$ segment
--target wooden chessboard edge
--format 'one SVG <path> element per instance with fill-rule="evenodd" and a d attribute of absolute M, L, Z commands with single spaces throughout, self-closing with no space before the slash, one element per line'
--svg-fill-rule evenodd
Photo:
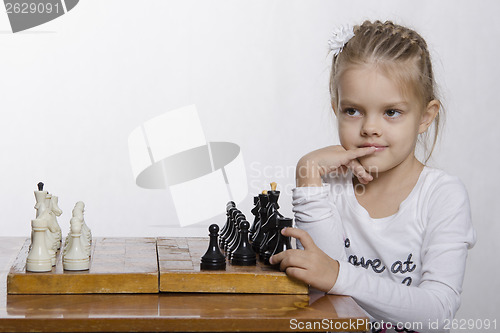
<path fill-rule="evenodd" d="M 32 274 L 26 275 L 8 276 L 7 281 L 7 294 L 94 294 L 149 293 L 158 293 L 158 273 L 152 273 L 145 274 L 139 273 L 129 273 L 125 279 L 123 274 L 100 274 L 72 275 L 37 276 Z M 38 288 L 42 285 L 43 289 Z"/>
<path fill-rule="evenodd" d="M 129 238 L 124 239 L 131 242 L 145 240 L 144 244 L 151 243 L 155 250 L 155 264 L 148 270 L 141 272 L 100 272 L 80 271 L 66 271 L 55 273 L 55 268 L 48 272 L 32 272 L 26 271 L 25 264 L 29 246 L 31 242 L 30 238 L 25 239 L 15 259 L 12 263 L 9 272 L 6 277 L 7 293 L 13 295 L 17 294 L 21 295 L 30 294 L 128 294 L 133 293 L 142 294 L 159 292 L 159 273 L 155 241 L 151 242 L 151 238 L 144 238 L 138 237 L 133 239 Z M 58 266 L 62 268 L 62 254 L 58 250 L 56 261 Z M 100 242 L 103 238 L 94 238 L 93 249 L 96 242 Z M 118 242 L 121 238 L 116 238 Z M 39 287 L 44 285 L 44 289 Z"/>
<path fill-rule="evenodd" d="M 224 274 L 224 283 L 221 284 L 221 275 L 207 274 L 198 274 L 190 272 L 183 274 L 178 272 L 176 273 L 166 273 L 160 274 L 160 292 L 195 292 L 218 293 L 241 293 L 264 294 L 309 294 L 308 286 L 302 282 L 291 278 L 287 276 L 279 277 L 272 279 L 268 276 L 262 275 L 261 276 Z"/>
<path fill-rule="evenodd" d="M 15 274 L 16 274 L 17 271 L 16 267 L 16 263 L 21 262 L 21 260 L 24 260 L 24 270 L 25 268 L 25 263 L 28 249 L 31 242 L 30 238 L 26 238 L 23 242 L 15 258 L 12 262 L 11 265 L 8 275 Z"/>
<path fill-rule="evenodd" d="M 258 277 L 256 276 L 266 276 L 276 278 L 280 278 L 287 277 L 286 272 L 268 270 L 254 271 L 248 270 L 248 268 L 257 266 L 232 266 L 228 264 L 226 270 L 203 270 L 196 268 L 195 270 L 183 269 L 168 269 L 160 265 L 160 274 L 200 274 L 218 276 L 225 275 L 233 275 L 237 276 L 241 275 Z M 159 260 L 162 262 L 168 261 L 170 260 Z"/>
<path fill-rule="evenodd" d="M 54 271 L 48 272 L 26 272 L 25 268 L 20 270 L 20 261 L 25 262 L 25 252 L 29 246 L 30 240 L 28 237 L 23 244 L 16 258 L 17 268 L 12 265 L 10 271 L 7 275 L 7 294 L 113 294 L 136 293 L 183 292 L 272 294 L 308 294 L 308 287 L 304 283 L 290 278 L 284 272 L 268 270 L 254 272 L 245 270 L 245 266 L 236 266 L 232 267 L 238 269 L 242 267 L 242 271 L 190 271 L 174 270 L 165 272 L 161 267 L 160 263 L 161 259 L 158 254 L 157 241 L 151 242 L 154 238 L 145 238 L 147 242 L 156 244 L 156 263 L 155 270 L 150 272 L 123 273 L 89 272 L 82 271 L 72 272 L 66 271 L 62 274 L 54 274 Z M 205 288 L 195 283 L 193 287 L 186 287 L 182 287 L 171 288 L 165 281 L 167 275 L 170 280 L 189 278 L 212 281 Z M 217 286 L 220 282 L 221 274 L 230 281 L 243 282 L 241 286 L 235 288 L 231 285 L 221 288 Z M 53 287 L 41 291 L 36 288 L 39 282 L 48 279 Z M 132 288 L 122 288 L 124 275 L 129 280 L 136 280 L 136 286 Z M 243 287 L 249 285 L 260 279 L 265 282 L 265 288 Z M 170 239 L 183 243 L 193 238 L 174 238 L 170 237 L 164 239 Z M 92 282 L 100 279 L 108 279 L 108 282 Z M 129 238 L 131 242 L 143 239 L 138 237 L 133 239 Z M 201 241 L 205 241 L 207 237 L 194 238 Z M 39 279 L 37 283 L 32 283 L 33 279 Z M 88 284 L 94 284 L 94 287 L 89 287 Z M 105 238 L 99 238 L 94 239 L 98 241 Z M 118 243 L 121 238 L 115 238 Z M 88 282 L 81 282 L 86 278 Z M 87 284 L 86 288 L 80 286 Z M 58 260 L 58 265 L 63 264 Z"/>

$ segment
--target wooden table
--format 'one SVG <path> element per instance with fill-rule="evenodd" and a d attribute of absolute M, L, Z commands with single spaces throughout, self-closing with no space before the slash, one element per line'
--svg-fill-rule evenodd
<path fill-rule="evenodd" d="M 0 331 L 19 332 L 33 331 L 56 332 L 66 331 L 70 332 L 139 331 L 145 332 L 162 331 L 187 331 L 210 332 L 233 331 L 261 332 L 278 331 L 363 331 L 367 329 L 368 321 L 360 307 L 349 297 L 311 293 L 307 295 L 210 294 L 167 293 L 153 294 L 101 294 L 79 295 L 6 295 L 6 277 L 12 263 L 24 242 L 23 238 L 0 237 Z"/>

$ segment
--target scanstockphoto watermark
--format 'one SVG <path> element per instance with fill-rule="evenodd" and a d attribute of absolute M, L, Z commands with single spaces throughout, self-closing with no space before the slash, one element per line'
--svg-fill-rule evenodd
<path fill-rule="evenodd" d="M 424 324 L 421 322 L 401 322 L 395 323 L 380 321 L 382 322 L 370 322 L 368 318 L 360 318 L 358 319 L 337 320 L 325 319 L 314 321 L 308 321 L 293 319 L 290 320 L 290 329 L 300 331 L 304 330 L 349 331 L 380 331 L 386 329 L 394 329 L 397 331 L 410 331 L 408 332 L 423 330 Z"/>
<path fill-rule="evenodd" d="M 459 330 L 468 331 L 497 330 L 497 319 L 446 319 L 440 322 L 437 320 L 429 320 L 426 322 L 399 322 L 395 323 L 383 321 L 371 322 L 366 318 L 361 319 L 334 320 L 330 319 L 314 320 L 306 320 L 290 319 L 289 324 L 290 329 L 296 331 L 308 331 L 312 330 L 323 331 L 379 331 L 393 329 L 397 332 L 416 332 L 426 330 Z"/>
<path fill-rule="evenodd" d="M 418 332 L 419 330 L 423 330 L 424 326 L 423 322 L 400 322 L 394 323 L 390 322 L 386 322 L 382 320 L 377 322 L 369 322 L 369 330 L 374 331 L 380 331 L 389 329 L 393 329 L 399 332 Z"/>
<path fill-rule="evenodd" d="M 9 19 L 13 34 L 14 33 L 29 29 L 43 24 L 53 20 L 65 14 L 74 8 L 78 4 L 79 0 L 4 0 L 5 10 Z"/>
<path fill-rule="evenodd" d="M 364 331 L 370 329 L 370 323 L 368 319 L 349 319 L 342 321 L 329 319 L 325 319 L 312 321 L 306 320 L 290 319 L 289 324 L 289 329 L 299 331 L 306 330 L 329 331 Z"/>
<path fill-rule="evenodd" d="M 307 177 L 320 171 L 316 165 L 312 162 L 308 162 L 308 164 L 300 166 L 299 168 L 293 165 L 278 165 L 274 166 L 270 165 L 264 165 L 259 162 L 255 161 L 250 164 L 250 184 L 251 188 L 258 189 L 262 187 L 263 180 L 272 181 L 286 180 L 288 182 L 281 186 L 280 190 L 286 192 L 291 192 L 292 189 L 296 187 L 294 181 L 297 176 L 302 177 Z M 352 169 L 348 167 L 333 167 L 321 170 L 321 174 L 324 174 L 323 178 L 330 178 L 346 177 L 352 173 Z M 366 189 L 364 184 L 358 183 L 354 185 L 354 190 L 357 195 L 361 195 L 364 194 Z M 333 189 L 333 193 L 340 193 L 345 190 L 344 185 L 340 183 L 336 183 Z M 367 170 L 375 179 L 378 175 L 378 167 L 371 167 Z"/>

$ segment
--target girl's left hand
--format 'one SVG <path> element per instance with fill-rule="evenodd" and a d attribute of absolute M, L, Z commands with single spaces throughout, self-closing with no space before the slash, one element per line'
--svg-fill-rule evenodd
<path fill-rule="evenodd" d="M 285 271 L 287 275 L 300 280 L 319 290 L 326 292 L 330 291 L 336 282 L 339 270 L 339 265 L 338 261 L 333 259 L 316 246 L 310 235 L 306 231 L 296 228 L 286 228 L 282 230 L 282 235 L 296 238 L 300 241 L 305 250 L 294 249 L 288 250 L 275 255 L 270 258 L 270 264 L 280 264 L 280 271 Z"/>

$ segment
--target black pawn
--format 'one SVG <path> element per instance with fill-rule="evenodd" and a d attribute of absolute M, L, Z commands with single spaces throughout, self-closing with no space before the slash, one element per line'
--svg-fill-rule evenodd
<path fill-rule="evenodd" d="M 230 213 L 231 209 L 236 209 L 235 202 L 231 201 L 227 203 L 226 208 L 226 215 L 227 217 L 226 222 L 222 229 L 221 228 L 220 233 L 219 244 L 221 249 L 223 249 L 225 240 L 230 227 L 231 222 Z"/>
<path fill-rule="evenodd" d="M 281 217 L 281 216 L 277 218 L 278 230 L 278 241 L 273 251 L 272 252 L 271 256 L 287 250 L 292 249 L 291 241 L 290 237 L 289 237 L 282 235 L 281 231 L 285 228 L 290 227 L 292 227 L 293 223 L 292 219 L 291 218 Z M 269 264 L 269 258 L 268 258 L 266 263 Z"/>
<path fill-rule="evenodd" d="M 220 251 L 218 243 L 218 237 L 219 227 L 216 223 L 209 226 L 209 233 L 210 239 L 209 246 L 206 252 L 201 259 L 200 268 L 203 270 L 226 270 L 226 263 L 224 255 Z"/>
<path fill-rule="evenodd" d="M 240 219 L 245 219 L 245 217 L 241 211 L 236 209 L 236 210 L 232 211 L 232 225 L 231 232 L 226 240 L 224 250 L 227 256 L 236 248 L 235 244 L 239 239 L 239 234 L 238 221 L 240 221 Z"/>
<path fill-rule="evenodd" d="M 43 184 L 43 182 L 39 182 L 37 185 L 38 189 L 38 191 L 43 191 L 44 182 Z"/>
<path fill-rule="evenodd" d="M 248 231 L 250 227 L 250 223 L 245 220 L 243 220 L 240 224 L 241 233 L 239 245 L 238 246 L 232 255 L 231 264 L 238 266 L 249 266 L 256 265 L 256 254 L 253 250 L 249 242 L 248 235 Z"/>
<path fill-rule="evenodd" d="M 235 229 L 235 237 L 228 247 L 227 256 L 227 257 L 230 261 L 232 258 L 233 253 L 235 252 L 239 245 L 241 240 L 241 223 L 246 220 L 245 216 L 242 214 L 240 214 L 236 216 Z"/>

